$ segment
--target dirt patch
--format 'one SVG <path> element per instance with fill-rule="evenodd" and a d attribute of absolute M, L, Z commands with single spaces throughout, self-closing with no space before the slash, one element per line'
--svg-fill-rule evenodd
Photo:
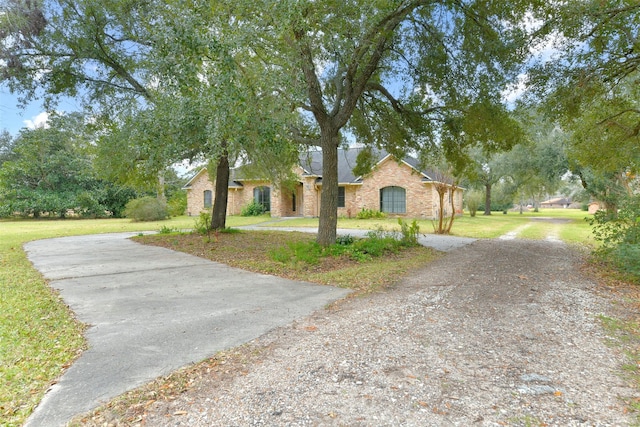
<path fill-rule="evenodd" d="M 134 424 L 160 426 L 260 425 L 293 426 L 426 426 L 457 425 L 568 426 L 617 426 L 633 424 L 633 414 L 628 414 L 623 399 L 637 395 L 637 391 L 617 374 L 625 356 L 618 349 L 605 345 L 606 337 L 597 317 L 611 310 L 610 295 L 597 291 L 597 285 L 580 271 L 581 258 L 564 244 L 521 240 L 483 240 L 448 254 L 406 278 L 393 289 L 365 297 L 349 299 L 287 327 L 275 330 L 244 347 L 245 356 L 252 353 L 251 363 L 218 376 L 198 368 L 181 393 L 145 405 Z"/>

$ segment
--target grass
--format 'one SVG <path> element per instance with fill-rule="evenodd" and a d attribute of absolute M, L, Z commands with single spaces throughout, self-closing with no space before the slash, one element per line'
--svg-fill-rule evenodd
<path fill-rule="evenodd" d="M 309 233 L 269 231 L 255 231 L 251 232 L 221 233 L 211 239 L 195 234 L 147 235 L 134 237 L 137 242 L 160 246 L 187 253 L 246 270 L 288 278 L 353 289 L 358 293 L 368 293 L 393 284 L 409 270 L 423 265 L 433 260 L 437 256 L 433 250 L 422 247 L 405 248 L 399 251 L 387 250 L 383 256 L 376 257 L 366 256 L 351 256 L 351 251 L 340 250 L 340 245 L 324 250 L 314 245 L 315 236 Z"/>
<path fill-rule="evenodd" d="M 640 325 L 637 319 L 629 318 L 617 318 L 601 315 L 600 320 L 609 337 L 609 341 L 610 345 L 620 348 L 626 357 L 627 362 L 620 367 L 620 375 L 636 389 L 640 389 Z M 636 425 L 640 425 L 640 397 L 629 399 L 625 402 L 627 406 L 627 410 L 635 415 Z"/>
<path fill-rule="evenodd" d="M 97 220 L 0 220 L 0 426 L 20 426 L 41 399 L 45 391 L 77 356 L 86 345 L 82 335 L 85 327 L 76 320 L 56 294 L 50 290 L 42 276 L 31 266 L 22 248 L 23 243 L 35 239 L 85 234 L 165 229 L 169 231 L 189 229 L 194 226 L 195 217 L 180 217 L 160 222 L 138 223 L 120 219 Z M 391 284 L 406 271 L 428 262 L 434 256 L 419 248 L 408 250 L 366 263 L 340 258 L 327 259 L 313 266 L 277 264 L 264 256 L 273 246 L 273 241 L 284 239 L 278 235 L 255 233 L 263 239 L 243 243 L 241 252 L 237 247 L 221 245 L 222 238 L 244 238 L 252 233 L 220 234 L 212 236 L 212 243 L 203 238 L 192 241 L 187 252 L 258 271 L 322 283 L 350 287 L 359 292 L 369 292 Z M 466 215 L 456 219 L 453 228 L 453 235 L 481 238 L 496 237 L 530 224 L 521 234 L 528 238 L 542 238 L 551 231 L 567 242 L 591 243 L 589 226 L 582 220 L 587 214 L 579 210 L 549 209 L 538 213 L 479 215 L 473 218 Z M 396 219 L 375 220 L 339 219 L 339 228 L 378 229 L 399 230 Z M 270 218 L 262 217 L 228 217 L 227 226 L 235 227 L 263 222 Z M 302 218 L 268 224 L 284 226 L 317 227 L 317 219 Z M 570 221 L 559 226 L 531 220 L 540 217 L 566 218 Z M 308 241 L 313 237 L 302 233 L 287 234 L 286 239 Z M 419 224 L 422 232 L 432 232 L 432 221 L 420 220 Z M 178 235 L 165 234 L 166 238 L 179 239 Z"/>
<path fill-rule="evenodd" d="M 0 220 L 0 426 L 18 426 L 22 424 L 40 400 L 46 390 L 86 346 L 82 333 L 85 327 L 74 319 L 73 315 L 55 293 L 51 291 L 43 277 L 33 268 L 21 247 L 26 241 L 64 236 L 113 232 L 156 230 L 164 226 L 174 229 L 184 229 L 193 227 L 194 218 L 183 216 L 160 222 L 135 223 L 125 219 L 81 220 Z M 247 225 L 261 221 L 265 218 L 229 217 L 228 222 L 231 226 Z"/>
<path fill-rule="evenodd" d="M 480 213 L 474 217 L 469 216 L 468 213 L 455 219 L 452 229 L 452 235 L 457 236 L 477 238 L 495 238 L 520 228 L 525 225 L 529 226 L 518 234 L 519 238 L 545 239 L 550 233 L 569 243 L 577 243 L 591 245 L 595 244 L 591 234 L 591 230 L 585 218 L 589 216 L 586 212 L 578 209 L 545 209 L 538 212 L 526 212 L 522 214 L 511 212 L 505 215 L 499 212 L 494 212 L 489 216 L 485 216 Z M 396 218 L 362 220 L 353 218 L 338 218 L 338 228 L 351 229 L 372 229 L 399 230 Z M 296 218 L 268 224 L 269 227 L 318 227 L 318 218 Z M 432 220 L 417 220 L 418 225 L 423 233 L 432 233 L 434 229 Z M 564 221 L 560 224 L 537 220 L 543 218 L 548 218 Z"/>

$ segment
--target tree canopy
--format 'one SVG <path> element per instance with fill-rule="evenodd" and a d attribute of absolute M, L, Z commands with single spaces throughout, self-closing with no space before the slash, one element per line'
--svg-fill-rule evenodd
<path fill-rule="evenodd" d="M 37 217 L 44 213 L 62 217 L 71 212 L 78 215 L 95 217 L 109 215 L 120 216 L 125 203 L 136 194 L 132 189 L 116 185 L 99 179 L 92 164 L 92 159 L 88 149 L 90 141 L 81 131 L 84 127 L 80 116 L 73 115 L 64 117 L 53 117 L 51 127 L 23 131 L 16 137 L 7 157 L 0 167 L 0 215 L 7 216 L 16 213 Z"/>
<path fill-rule="evenodd" d="M 362 143 L 379 146 L 400 157 L 410 149 L 427 150 L 441 145 L 450 159 L 460 155 L 462 145 L 481 142 L 488 150 L 514 143 L 493 129 L 509 117 L 502 103 L 501 92 L 514 77 L 525 55 L 526 32 L 520 24 L 534 1 L 499 2 L 469 1 L 323 1 L 261 1 L 256 2 L 228 2 L 227 9 L 233 31 L 240 36 L 254 59 L 262 63 L 264 86 L 279 94 L 282 101 L 299 111 L 304 121 L 302 126 L 291 126 L 291 135 L 298 143 L 322 147 L 323 157 L 322 197 L 318 242 L 324 245 L 335 242 L 337 195 L 337 148 L 351 137 Z"/>
<path fill-rule="evenodd" d="M 590 168 L 594 171 L 607 174 L 626 169 L 635 173 L 640 165 L 640 68 L 640 4 L 632 1 L 613 1 L 588 0 L 552 6 L 552 19 L 545 25 L 550 38 L 555 41 L 556 53 L 552 59 L 543 59 L 532 72 L 531 83 L 535 95 L 534 102 L 542 102 L 547 113 L 570 133 L 568 153 L 577 166 Z"/>

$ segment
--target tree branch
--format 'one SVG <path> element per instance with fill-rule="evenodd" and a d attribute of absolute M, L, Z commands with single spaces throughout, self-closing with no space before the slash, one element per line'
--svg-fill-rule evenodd
<path fill-rule="evenodd" d="M 319 123 L 327 121 L 327 113 L 322 98 L 322 90 L 321 85 L 315 70 L 315 66 L 313 62 L 313 55 L 304 30 L 300 29 L 294 29 L 294 36 L 297 43 L 297 48 L 302 64 L 302 69 L 307 85 L 307 89 L 312 109 L 310 110 L 316 117 Z"/>
<path fill-rule="evenodd" d="M 291 135 L 293 140 L 298 143 L 307 146 L 315 146 L 320 147 L 321 143 L 320 138 L 314 138 L 307 136 L 303 135 L 301 131 L 296 127 L 291 126 L 290 128 Z"/>

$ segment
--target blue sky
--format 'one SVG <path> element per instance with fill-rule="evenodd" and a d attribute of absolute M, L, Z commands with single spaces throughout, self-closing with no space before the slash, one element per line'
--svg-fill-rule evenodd
<path fill-rule="evenodd" d="M 43 123 L 47 116 L 40 100 L 36 100 L 28 105 L 23 109 L 18 106 L 18 96 L 10 93 L 8 89 L 4 86 L 0 86 L 0 131 L 7 130 L 14 136 L 23 128 Z M 68 98 L 61 101 L 57 111 L 69 112 L 80 109 L 74 100 Z"/>

